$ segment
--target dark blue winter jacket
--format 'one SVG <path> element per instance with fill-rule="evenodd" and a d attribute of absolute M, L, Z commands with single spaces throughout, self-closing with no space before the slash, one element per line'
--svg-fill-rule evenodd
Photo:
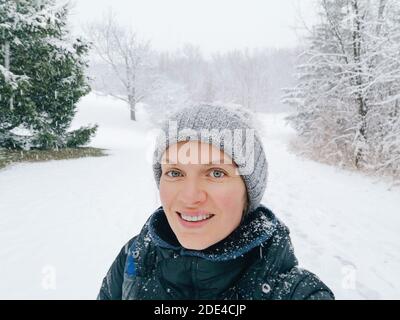
<path fill-rule="evenodd" d="M 103 280 L 98 299 L 222 299 L 246 300 L 255 299 L 292 299 L 301 300 L 308 299 L 319 300 L 334 299 L 333 293 L 319 278 L 309 271 L 299 268 L 290 239 L 288 228 L 265 206 L 261 205 L 255 210 L 248 214 L 239 226 L 226 238 L 204 250 L 189 250 L 182 247 L 169 225 L 162 207 L 158 208 L 149 218 L 139 234 L 130 240 L 122 249 Z"/>

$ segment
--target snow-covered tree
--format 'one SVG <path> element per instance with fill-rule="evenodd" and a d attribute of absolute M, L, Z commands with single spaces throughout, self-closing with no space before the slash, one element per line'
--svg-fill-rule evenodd
<path fill-rule="evenodd" d="M 109 12 L 103 21 L 89 24 L 86 28 L 86 32 L 87 36 L 91 41 L 96 54 L 107 66 L 114 78 L 118 79 L 119 83 L 119 90 L 110 90 L 110 87 L 104 86 L 104 92 L 124 101 L 129 105 L 131 120 L 136 120 L 135 110 L 136 104 L 140 102 L 151 92 L 155 79 L 155 74 L 153 70 L 156 62 L 149 41 L 140 39 L 137 33 L 130 29 L 119 24 L 116 17 L 112 12 Z M 106 75 L 95 75 L 100 78 Z M 105 82 L 109 80 L 104 78 L 101 81 Z M 95 81 L 99 82 L 99 78 Z"/>
<path fill-rule="evenodd" d="M 87 143 L 96 130 L 96 126 L 83 127 L 74 131 L 67 132 L 76 111 L 76 102 L 90 90 L 84 74 L 86 63 L 84 59 L 88 50 L 88 45 L 81 39 L 72 40 L 68 38 L 67 20 L 68 10 L 67 5 L 59 6 L 52 0 L 0 0 L 0 147 L 13 148 L 50 148 L 75 147 Z"/>
<path fill-rule="evenodd" d="M 286 87 L 293 84 L 294 58 L 298 50 L 288 49 L 275 50 L 277 49 L 235 50 L 229 52 L 212 54 L 209 58 L 204 57 L 199 46 L 188 43 L 174 52 L 161 52 L 157 54 L 158 67 L 145 70 L 141 73 L 152 80 L 151 85 L 145 86 L 152 89 L 141 100 L 149 107 L 149 112 L 155 114 L 162 109 L 166 112 L 169 107 L 173 110 L 184 102 L 186 105 L 202 103 L 240 105 L 258 111 L 281 111 L 288 108 L 279 100 L 282 86 Z M 121 83 L 116 74 L 109 65 L 93 60 L 89 69 L 93 88 L 105 94 L 110 94 L 118 96 L 125 96 L 126 90 L 117 83 Z M 167 100 L 163 102 L 164 96 Z M 165 107 L 160 107 L 164 103 Z"/>
<path fill-rule="evenodd" d="M 399 173 L 400 169 L 399 129 L 400 65 L 399 55 L 400 49 L 400 2 L 393 0 L 365 1 L 356 0 L 321 0 L 320 23 L 313 27 L 312 32 L 308 39 L 308 47 L 300 58 L 297 86 L 289 91 L 284 100 L 295 107 L 297 111 L 288 118 L 299 133 L 305 151 L 320 159 L 334 163 L 345 165 L 351 164 L 358 168 L 378 170 L 378 168 L 390 168 Z"/>

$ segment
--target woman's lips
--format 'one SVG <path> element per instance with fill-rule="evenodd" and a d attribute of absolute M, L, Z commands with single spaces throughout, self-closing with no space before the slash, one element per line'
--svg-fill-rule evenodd
<path fill-rule="evenodd" d="M 185 215 L 192 216 L 196 216 L 212 214 L 212 213 L 209 212 L 204 210 L 200 210 L 196 211 L 182 211 L 177 213 L 183 213 Z"/>
<path fill-rule="evenodd" d="M 209 222 L 214 216 L 213 214 L 208 218 L 203 220 L 197 221 L 188 221 L 183 219 L 180 212 L 176 212 L 179 220 L 182 226 L 189 228 L 198 228 L 203 226 Z M 187 214 L 185 211 L 185 215 L 196 216 L 205 215 L 203 214 Z"/>

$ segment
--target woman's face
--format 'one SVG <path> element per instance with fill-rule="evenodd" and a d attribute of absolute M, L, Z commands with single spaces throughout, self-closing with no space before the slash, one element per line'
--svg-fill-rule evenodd
<path fill-rule="evenodd" d="M 171 145 L 164 153 L 162 159 L 162 175 L 160 181 L 160 198 L 169 223 L 182 246 L 188 249 L 201 250 L 214 244 L 228 236 L 240 223 L 247 199 L 246 187 L 241 177 L 237 172 L 235 163 L 223 152 L 212 145 L 196 141 L 189 141 Z"/>

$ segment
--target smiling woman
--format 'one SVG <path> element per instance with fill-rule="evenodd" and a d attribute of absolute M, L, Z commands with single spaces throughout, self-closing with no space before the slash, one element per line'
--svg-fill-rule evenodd
<path fill-rule="evenodd" d="M 188 249 L 200 250 L 204 249 L 228 236 L 239 225 L 246 207 L 247 197 L 245 184 L 236 170 L 237 166 L 220 150 L 214 146 L 196 141 L 180 142 L 171 146 L 165 153 L 179 154 L 180 150 L 189 144 L 189 150 L 197 150 L 189 153 L 189 162 L 184 164 L 178 159 L 167 159 L 166 164 L 162 164 L 162 175 L 160 181 L 160 197 L 168 222 L 181 244 Z"/>
<path fill-rule="evenodd" d="M 260 203 L 266 189 L 267 175 L 267 163 L 264 149 L 251 113 L 240 109 L 217 106 L 202 105 L 196 107 L 183 109 L 165 121 L 158 137 L 153 160 L 153 172 L 160 193 L 161 205 L 149 218 L 138 235 L 132 238 L 122 249 L 103 280 L 98 299 L 243 299 L 333 299 L 334 295 L 328 287 L 311 272 L 299 268 L 290 239 L 288 228 L 265 206 Z"/>

